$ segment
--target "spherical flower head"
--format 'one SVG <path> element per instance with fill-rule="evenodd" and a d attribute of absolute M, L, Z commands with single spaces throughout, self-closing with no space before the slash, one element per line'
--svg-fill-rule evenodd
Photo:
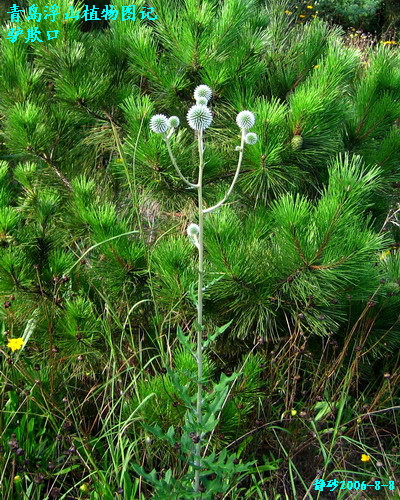
<path fill-rule="evenodd" d="M 189 225 L 187 229 L 187 233 L 189 237 L 193 237 L 198 235 L 199 233 L 199 226 L 196 224 L 193 223 Z"/>
<path fill-rule="evenodd" d="M 165 133 L 169 129 L 169 125 L 168 120 L 166 116 L 162 114 L 157 114 L 152 117 L 150 121 L 150 129 L 155 133 Z"/>
<path fill-rule="evenodd" d="M 200 229 L 198 225 L 193 223 L 189 225 L 187 229 L 187 233 L 190 240 L 198 249 L 199 247 L 199 245 L 198 236 L 200 232 Z"/>
<path fill-rule="evenodd" d="M 249 129 L 254 126 L 255 122 L 255 117 L 253 113 L 247 110 L 243 111 L 241 111 L 237 116 L 236 121 L 238 126 L 242 129 Z"/>
<path fill-rule="evenodd" d="M 198 97 L 200 98 L 196 99 L 196 104 L 199 105 L 207 105 L 208 101 L 207 98 L 203 97 Z"/>
<path fill-rule="evenodd" d="M 207 103 L 211 98 L 212 96 L 212 92 L 210 88 L 206 85 L 201 85 L 197 86 L 194 92 L 194 97 L 196 100 L 200 98 L 204 98 L 207 99 Z"/>
<path fill-rule="evenodd" d="M 190 108 L 187 114 L 187 119 L 190 127 L 196 130 L 203 130 L 209 127 L 212 122 L 212 114 L 210 110 L 207 106 L 201 105 L 195 105 Z"/>
<path fill-rule="evenodd" d="M 175 128 L 179 127 L 180 123 L 180 121 L 178 117 L 176 116 L 171 116 L 168 120 L 168 124 L 170 128 Z"/>
<path fill-rule="evenodd" d="M 7 347 L 9 347 L 13 352 L 22 348 L 24 342 L 23 338 L 10 338 L 8 341 Z"/>
<path fill-rule="evenodd" d="M 258 137 L 257 134 L 250 132 L 246 134 L 245 139 L 246 144 L 253 145 L 258 141 Z"/>

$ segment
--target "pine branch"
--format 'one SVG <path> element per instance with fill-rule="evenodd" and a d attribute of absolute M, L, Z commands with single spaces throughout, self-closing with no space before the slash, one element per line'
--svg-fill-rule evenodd
<path fill-rule="evenodd" d="M 10 274 L 12 278 L 13 282 L 17 289 L 18 289 L 25 293 L 30 294 L 36 295 L 37 294 L 50 300 L 58 307 L 63 310 L 65 310 L 65 306 L 59 303 L 55 300 L 54 299 L 54 295 L 48 292 L 44 289 L 41 287 L 35 289 L 31 289 L 21 284 L 21 283 L 12 271 L 11 270 Z"/>
<path fill-rule="evenodd" d="M 28 146 L 28 151 L 29 151 L 36 156 L 41 159 L 49 166 L 50 166 L 63 183 L 68 187 L 68 189 L 72 191 L 72 187 L 70 183 L 65 177 L 59 170 L 56 165 L 54 161 L 47 157 L 48 156 L 44 153 L 40 153 L 36 151 L 31 147 Z"/>
<path fill-rule="evenodd" d="M 309 265 L 308 268 L 311 269 L 328 269 L 336 267 L 344 262 L 348 260 L 349 257 L 342 257 L 340 260 L 335 263 L 323 265 Z"/>
<path fill-rule="evenodd" d="M 98 120 L 106 122 L 117 126 L 121 129 L 122 125 L 113 117 L 108 113 L 104 111 L 105 117 L 100 115 L 89 108 L 88 107 L 85 103 L 84 99 L 79 99 L 77 102 L 78 107 L 83 109 L 86 113 L 95 118 Z"/>
<path fill-rule="evenodd" d="M 294 225 L 292 223 L 291 225 L 291 230 L 295 245 L 298 252 L 302 260 L 306 267 L 308 267 L 308 264 L 306 260 L 300 245 L 300 243 L 295 233 L 296 233 L 296 229 Z"/>
<path fill-rule="evenodd" d="M 339 216 L 340 211 L 343 206 L 345 202 L 346 201 L 344 201 L 340 203 L 340 204 L 336 210 L 336 211 L 332 219 L 328 228 L 328 230 L 321 244 L 313 258 L 311 259 L 311 263 L 312 262 L 319 258 L 328 243 L 329 240 L 333 232 L 334 228 L 335 227 L 333 227 Z"/>

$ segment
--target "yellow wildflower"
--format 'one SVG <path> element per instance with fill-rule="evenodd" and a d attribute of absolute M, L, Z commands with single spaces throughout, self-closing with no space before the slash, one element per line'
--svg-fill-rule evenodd
<path fill-rule="evenodd" d="M 15 477 L 14 475 L 13 481 L 18 484 L 19 483 L 21 483 L 22 479 L 20 475 L 16 475 Z"/>
<path fill-rule="evenodd" d="M 307 9 L 313 9 L 313 6 L 311 5 L 307 5 Z"/>
<path fill-rule="evenodd" d="M 369 455 L 363 454 L 361 456 L 361 461 L 363 462 L 367 462 L 371 460 L 371 457 Z"/>
<path fill-rule="evenodd" d="M 291 411 L 291 415 L 294 416 L 298 415 L 297 414 L 297 410 L 292 409 Z"/>
<path fill-rule="evenodd" d="M 285 10 L 285 14 L 290 15 L 292 14 L 292 11 L 288 10 Z"/>
<path fill-rule="evenodd" d="M 302 14 L 300 14 L 299 17 L 301 18 L 305 18 L 306 16 Z"/>
<path fill-rule="evenodd" d="M 383 251 L 380 255 L 380 260 L 382 260 L 386 259 L 387 256 L 390 255 L 391 251 L 390 253 L 390 250 L 387 250 Z"/>
<path fill-rule="evenodd" d="M 315 18 L 317 17 L 317 15 L 313 15 L 310 17 Z"/>
<path fill-rule="evenodd" d="M 314 66 L 314 67 L 312 68 L 317 69 L 319 68 L 319 64 L 315 65 Z"/>
<path fill-rule="evenodd" d="M 13 352 L 22 348 L 24 342 L 23 338 L 10 338 L 8 341 L 7 347 L 9 347 Z"/>

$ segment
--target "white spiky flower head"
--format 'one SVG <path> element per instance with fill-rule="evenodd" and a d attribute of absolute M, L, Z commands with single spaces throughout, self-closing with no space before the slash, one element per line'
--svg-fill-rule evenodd
<path fill-rule="evenodd" d="M 255 117 L 253 113 L 247 110 L 243 111 L 242 111 L 237 115 L 236 120 L 237 124 L 241 129 L 245 129 L 247 130 L 254 126 L 255 122 Z"/>
<path fill-rule="evenodd" d="M 201 105 L 193 105 L 189 110 L 187 114 L 187 119 L 190 127 L 196 130 L 203 130 L 209 127 L 212 122 L 212 114 L 210 110 L 207 106 Z"/>
<path fill-rule="evenodd" d="M 171 116 L 168 120 L 168 124 L 170 128 L 175 128 L 179 127 L 180 123 L 180 121 L 178 117 L 176 116 Z"/>
<path fill-rule="evenodd" d="M 212 96 L 212 92 L 211 88 L 206 85 L 200 85 L 195 88 L 194 93 L 194 97 L 196 100 L 200 98 L 204 98 L 207 99 L 207 103 L 211 98 Z"/>
<path fill-rule="evenodd" d="M 257 143 L 258 139 L 258 138 L 257 134 L 250 132 L 248 133 L 247 133 L 244 140 L 245 140 L 246 144 L 253 145 Z"/>
<path fill-rule="evenodd" d="M 157 114 L 152 117 L 150 121 L 150 129 L 155 133 L 165 133 L 169 129 L 169 125 L 168 120 L 166 116 L 162 114 Z"/>
<path fill-rule="evenodd" d="M 203 97 L 200 97 L 196 99 L 196 104 L 199 105 L 207 105 L 208 101 L 207 98 Z"/>

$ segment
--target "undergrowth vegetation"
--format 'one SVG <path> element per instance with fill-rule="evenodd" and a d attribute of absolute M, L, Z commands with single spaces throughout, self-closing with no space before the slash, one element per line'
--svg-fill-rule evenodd
<path fill-rule="evenodd" d="M 59 37 L 42 43 L 6 40 L 8 26 L 2 26 L 0 77 L 0 399 L 0 496 L 1 500 L 54 498 L 95 500 L 164 498 L 241 499 L 345 499 L 358 492 L 340 488 L 340 481 L 356 481 L 366 486 L 358 498 L 399 498 L 400 444 L 400 323 L 400 205 L 400 55 L 396 44 L 350 44 L 343 29 L 311 16 L 303 24 L 287 13 L 291 2 L 274 1 L 262 6 L 255 0 L 153 0 L 157 20 L 111 21 L 101 30 L 84 32 L 78 20 L 41 20 L 40 30 L 59 30 Z M 200 222 L 197 191 L 183 182 L 175 167 L 191 182 L 197 182 L 199 155 L 204 160 L 202 201 L 205 209 L 221 201 L 235 176 L 241 135 L 234 118 L 244 109 L 254 112 L 257 143 L 245 147 L 239 178 L 227 202 L 204 218 L 203 324 L 196 319 L 199 256 L 187 233 L 188 225 Z M 186 474 L 203 469 L 180 449 L 197 445 L 199 436 L 186 434 L 190 404 L 200 386 L 210 419 L 200 443 L 207 474 L 191 493 L 181 490 Z M 204 133 L 204 148 L 198 148 L 199 132 L 191 129 L 186 116 L 198 84 L 212 88 L 212 122 Z M 179 117 L 180 125 L 168 140 L 150 130 L 150 118 L 157 113 Z M 189 349 L 197 331 L 206 344 L 202 377 L 196 377 L 199 359 Z M 53 0 L 63 13 L 69 10 L 70 0 Z M 332 485 L 323 492 L 315 489 L 316 479 Z M 23 17 L 19 25 L 24 31 L 36 23 Z M 34 2 L 43 11 L 46 1 Z M 127 3 L 113 0 L 116 9 Z"/>

